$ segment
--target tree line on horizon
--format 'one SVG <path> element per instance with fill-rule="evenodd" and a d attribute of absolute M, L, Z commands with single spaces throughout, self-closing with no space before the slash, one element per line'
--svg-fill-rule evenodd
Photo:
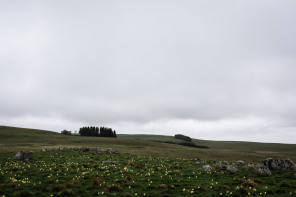
<path fill-rule="evenodd" d="M 97 127 L 91 126 L 89 127 L 83 127 L 79 129 L 79 135 L 81 136 L 85 136 L 102 137 L 112 137 L 116 138 L 117 136 L 116 131 L 111 129 L 112 128 L 102 127 Z"/>

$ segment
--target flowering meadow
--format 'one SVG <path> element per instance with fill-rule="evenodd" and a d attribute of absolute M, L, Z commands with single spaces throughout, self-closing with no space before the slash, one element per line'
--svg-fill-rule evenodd
<path fill-rule="evenodd" d="M 264 176 L 257 174 L 251 170 L 244 169 L 241 164 L 233 163 L 238 166 L 239 171 L 235 173 L 231 173 L 218 168 L 210 172 L 203 171 L 202 166 L 206 164 L 210 165 L 214 165 L 218 161 L 206 161 L 205 164 L 197 164 L 195 160 L 175 158 L 158 158 L 135 156 L 127 154 L 108 154 L 106 153 L 94 154 L 90 152 L 76 152 L 68 150 L 60 151 L 35 152 L 32 160 L 22 162 L 13 160 L 15 153 L 0 153 L 0 197 L 21 196 L 36 196 L 40 197 L 65 196 L 123 196 L 127 197 L 132 196 L 242 196 L 296 196 L 296 179 L 295 172 L 290 171 L 284 172 L 273 172 L 273 176 Z"/>

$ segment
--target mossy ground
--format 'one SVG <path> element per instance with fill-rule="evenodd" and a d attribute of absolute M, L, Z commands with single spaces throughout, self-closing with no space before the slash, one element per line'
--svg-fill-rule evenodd
<path fill-rule="evenodd" d="M 273 172 L 272 177 L 267 177 L 261 176 L 249 170 L 244 170 L 241 166 L 238 173 L 233 174 L 220 170 L 209 172 L 203 172 L 201 164 L 197 165 L 194 161 L 189 159 L 157 158 L 130 155 L 126 154 L 109 154 L 103 153 L 96 155 L 89 152 L 75 152 L 68 150 L 63 151 L 35 152 L 33 160 L 24 162 L 14 161 L 12 157 L 16 154 L 10 153 L 0 153 L 0 196 L 48 196 L 127 196 L 234 196 L 296 196 L 296 179 L 295 172 Z M 210 161 L 206 164 L 214 164 L 214 161 Z"/>

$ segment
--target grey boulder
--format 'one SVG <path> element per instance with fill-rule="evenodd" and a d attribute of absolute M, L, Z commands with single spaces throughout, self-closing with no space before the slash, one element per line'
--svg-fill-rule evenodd
<path fill-rule="evenodd" d="M 236 173 L 238 170 L 237 166 L 233 165 L 228 165 L 226 169 L 228 172 L 232 173 Z"/>
<path fill-rule="evenodd" d="M 82 152 L 87 152 L 91 151 L 91 148 L 87 147 L 81 147 L 80 150 Z"/>
<path fill-rule="evenodd" d="M 215 167 L 220 169 L 224 169 L 227 168 L 228 162 L 224 161 L 218 161 L 220 162 L 216 163 Z"/>
<path fill-rule="evenodd" d="M 14 160 L 18 160 L 25 161 L 33 159 L 33 152 L 31 151 L 27 151 L 21 150 L 21 151 L 17 153 L 14 157 Z"/>
<path fill-rule="evenodd" d="M 282 171 L 289 170 L 295 170 L 296 168 L 295 169 L 295 164 L 289 159 L 279 159 L 269 158 L 262 161 L 263 165 L 268 167 L 269 169 L 274 170 L 284 170 Z"/>
<path fill-rule="evenodd" d="M 262 164 L 257 164 L 257 166 L 256 164 L 254 168 L 255 172 L 256 172 L 262 175 L 267 176 L 271 176 L 272 174 L 268 167 Z"/>
<path fill-rule="evenodd" d="M 118 150 L 114 150 L 110 148 L 108 148 L 107 150 L 106 148 L 106 153 L 111 154 L 119 154 L 119 151 Z"/>
<path fill-rule="evenodd" d="M 213 167 L 209 165 L 204 165 L 203 167 L 204 171 L 208 172 L 214 170 L 214 167 Z"/>

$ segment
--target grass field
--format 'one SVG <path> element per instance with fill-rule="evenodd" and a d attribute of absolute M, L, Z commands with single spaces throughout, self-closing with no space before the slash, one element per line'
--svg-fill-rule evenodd
<path fill-rule="evenodd" d="M 248 164 L 252 165 L 268 157 L 290 158 L 295 161 L 295 145 L 240 142 L 227 142 L 209 141 L 194 139 L 194 144 L 207 146 L 211 149 L 200 149 L 172 144 L 168 144 L 154 141 L 169 141 L 180 142 L 171 136 L 151 135 L 118 135 L 118 139 L 110 138 L 68 136 L 53 132 L 40 130 L 18 128 L 1 126 L 0 131 L 0 197 L 61 196 L 85 197 L 92 196 L 122 196 L 126 197 L 135 196 L 214 196 L 296 196 L 296 186 L 295 171 L 272 171 L 273 175 L 269 177 L 260 175 L 251 170 L 247 170 L 242 166 Z M 69 150 L 40 152 L 40 148 L 67 147 L 84 147 L 82 146 L 117 149 L 122 154 L 94 154 L 90 152 L 74 152 Z M 236 174 L 217 168 L 210 172 L 204 171 L 202 166 L 208 164 L 213 166 L 220 160 L 227 160 L 231 164 L 237 165 L 239 170 Z M 14 161 L 13 157 L 20 149 L 35 151 L 33 160 L 22 162 Z M 205 164 L 198 164 L 191 158 L 199 158 L 206 160 Z M 245 160 L 246 164 L 233 163 L 237 160 Z"/>
<path fill-rule="evenodd" d="M 276 172 L 276 176 L 268 177 L 262 176 L 255 173 L 251 170 L 244 169 L 242 165 L 238 164 L 239 168 L 239 172 L 235 173 L 230 173 L 221 169 L 217 169 L 211 172 L 205 172 L 202 168 L 202 164 L 196 164 L 194 160 L 144 157 L 124 154 L 112 154 L 102 153 L 98 155 L 87 152 L 75 152 L 68 150 L 56 151 L 40 152 L 34 153 L 34 159 L 26 162 L 18 162 L 13 160 L 14 153 L 4 153 L 0 154 L 0 195 L 7 197 L 12 196 L 18 197 L 25 196 L 36 196 L 40 197 L 45 196 L 86 196 L 122 196 L 126 197 L 137 196 L 167 197 L 172 196 L 273 196 L 296 196 L 296 182 L 294 172 Z M 214 165 L 215 161 L 208 161 L 207 164 Z"/>
<path fill-rule="evenodd" d="M 198 145 L 208 146 L 210 149 L 199 149 L 177 145 L 156 142 L 151 140 L 166 141 L 180 141 L 173 138 L 173 136 L 149 135 L 118 135 L 118 138 L 108 138 L 88 137 L 70 136 L 62 135 L 58 133 L 49 131 L 19 128 L 0 126 L 0 153 L 14 152 L 15 153 L 22 149 L 27 150 L 38 151 L 42 148 L 51 147 L 64 147 L 75 146 L 80 147 L 84 146 L 104 148 L 111 148 L 116 149 L 122 152 L 140 156 L 164 157 L 173 158 L 200 158 L 206 160 L 220 160 L 235 161 L 241 159 L 250 162 L 259 162 L 268 157 L 285 158 L 289 158 L 296 162 L 296 145 L 294 144 L 257 143 L 248 142 L 220 141 L 212 141 L 193 139 L 193 142 Z"/>

